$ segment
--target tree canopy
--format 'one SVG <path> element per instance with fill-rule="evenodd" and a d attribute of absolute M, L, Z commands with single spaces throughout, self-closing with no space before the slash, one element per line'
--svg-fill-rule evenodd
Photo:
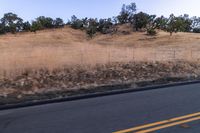
<path fill-rule="evenodd" d="M 94 18 L 88 18 L 86 17 L 81 19 L 76 17 L 75 15 L 72 16 L 70 21 L 66 24 L 61 18 L 56 18 L 54 19 L 50 17 L 40 16 L 31 22 L 25 21 L 16 14 L 12 13 L 5 13 L 3 17 L 0 20 L 0 34 L 4 34 L 9 32 L 14 34 L 18 32 L 22 32 L 26 31 L 27 32 L 31 31 L 36 33 L 36 31 L 40 30 L 56 28 L 61 28 L 69 24 L 72 28 L 77 29 L 85 30 L 88 35 L 92 37 L 98 32 L 105 34 L 111 33 L 116 31 L 115 26 L 124 24 L 128 23 L 132 25 L 132 31 L 147 31 L 148 34 L 155 34 L 157 29 L 163 30 L 169 32 L 171 36 L 173 33 L 180 32 L 191 32 L 200 33 L 200 17 L 195 16 L 190 18 L 189 15 L 185 14 L 180 16 L 176 16 L 172 13 L 168 18 L 163 16 L 157 17 L 154 15 L 148 14 L 144 12 L 137 12 L 137 8 L 136 3 L 131 3 L 128 5 L 123 4 L 120 13 L 116 17 L 108 18 L 102 18 L 98 19 Z"/>

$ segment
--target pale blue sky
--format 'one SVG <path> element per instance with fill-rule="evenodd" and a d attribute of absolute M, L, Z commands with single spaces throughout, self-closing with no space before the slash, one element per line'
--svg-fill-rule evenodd
<path fill-rule="evenodd" d="M 0 17 L 2 17 L 4 13 L 11 12 L 13 12 L 17 14 L 24 19 L 30 21 L 37 17 L 42 15 L 52 17 L 52 18 L 59 17 L 63 18 L 65 21 L 71 17 L 73 15 L 75 15 L 81 18 L 84 17 L 90 17 L 105 18 L 115 16 L 120 12 L 122 4 L 128 4 L 134 1 L 137 5 L 138 11 L 143 11 L 151 14 L 155 14 L 159 16 L 162 15 L 167 16 L 173 12 L 176 15 L 180 15 L 186 13 L 190 15 L 191 16 L 200 16 L 200 0 L 0 0 Z"/>

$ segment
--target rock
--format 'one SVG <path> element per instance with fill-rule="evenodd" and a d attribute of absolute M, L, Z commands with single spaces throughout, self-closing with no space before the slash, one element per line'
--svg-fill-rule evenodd
<path fill-rule="evenodd" d="M 17 98 L 20 99 L 22 98 L 22 95 L 17 95 Z"/>

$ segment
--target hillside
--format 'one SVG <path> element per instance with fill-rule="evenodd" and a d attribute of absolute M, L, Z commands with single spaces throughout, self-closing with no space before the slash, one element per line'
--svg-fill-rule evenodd
<path fill-rule="evenodd" d="M 129 25 L 120 25 L 122 26 L 118 26 L 118 31 L 117 33 L 112 35 L 108 34 L 98 34 L 92 39 L 88 39 L 88 38 L 84 31 L 79 30 L 75 30 L 67 26 L 65 28 L 49 30 L 45 30 L 39 31 L 35 34 L 30 32 L 18 33 L 14 35 L 13 34 L 1 35 L 0 38 L 0 46 L 3 47 L 8 47 L 8 45 L 12 45 L 12 47 L 18 47 L 23 45 L 26 46 L 46 46 L 50 45 L 53 46 L 62 44 L 66 45 L 67 44 L 71 44 L 79 42 L 82 43 L 87 42 L 85 43 L 106 44 L 114 44 L 120 46 L 132 46 L 139 47 L 144 46 L 167 45 L 176 44 L 178 45 L 182 43 L 187 44 L 187 43 L 196 42 L 200 42 L 200 39 L 199 34 L 195 33 L 177 33 L 170 37 L 168 33 L 161 31 L 157 32 L 160 33 L 156 36 L 151 37 L 146 35 L 145 32 L 132 32 L 130 29 Z M 125 31 L 126 35 L 123 34 Z"/>
<path fill-rule="evenodd" d="M 88 38 L 84 31 L 71 29 L 70 27 L 66 27 L 62 29 L 47 30 L 39 31 L 35 34 L 36 33 L 19 33 L 15 35 L 9 34 L 0 36 L 0 59 L 1 63 L 0 66 L 1 74 L 7 72 L 15 74 L 22 71 L 26 69 L 34 69 L 47 68 L 49 69 L 60 68 L 64 66 L 83 65 L 87 65 L 104 64 L 112 62 L 142 61 L 169 60 L 173 57 L 174 51 L 177 51 L 177 55 L 178 59 L 186 59 L 184 60 L 198 59 L 198 49 L 200 49 L 200 39 L 199 34 L 189 33 L 180 33 L 174 34 L 171 38 L 168 33 L 160 31 L 157 36 L 148 36 L 143 32 L 131 32 L 127 25 L 124 25 L 119 27 L 118 33 L 111 35 L 106 35 L 98 34 L 92 39 L 88 39 Z M 124 31 L 131 33 L 127 35 L 122 34 Z"/>
<path fill-rule="evenodd" d="M 193 79 L 197 78 L 200 74 L 199 69 L 200 65 L 198 61 L 200 58 L 199 54 L 200 46 L 199 47 L 200 39 L 199 34 L 185 33 L 178 33 L 170 37 L 168 33 L 160 31 L 157 36 L 148 36 L 143 32 L 130 32 L 128 28 L 121 26 L 116 34 L 108 35 L 97 34 L 93 39 L 89 39 L 83 31 L 71 29 L 69 26 L 62 29 L 48 30 L 40 31 L 36 33 L 19 33 L 15 35 L 9 34 L 0 36 L 0 93 L 1 104 L 26 101 L 29 100 L 46 99 L 91 92 L 100 91 L 97 86 L 129 83 L 131 87 L 137 87 L 140 82 L 144 83 L 164 83 L 169 82 L 168 79 L 174 81 Z"/>

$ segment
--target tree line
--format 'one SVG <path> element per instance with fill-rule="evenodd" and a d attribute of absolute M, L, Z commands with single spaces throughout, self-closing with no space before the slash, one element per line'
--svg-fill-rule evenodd
<path fill-rule="evenodd" d="M 14 34 L 18 32 L 35 32 L 35 33 L 39 30 L 49 29 L 56 28 L 61 28 L 68 25 L 75 29 L 80 29 L 86 31 L 89 37 L 93 37 L 97 32 L 104 34 L 112 33 L 117 31 L 116 25 L 126 24 L 127 23 L 131 24 L 132 31 L 146 31 L 150 35 L 154 35 L 157 33 L 156 30 L 157 29 L 163 30 L 169 32 L 171 36 L 174 32 L 191 32 L 200 33 L 200 17 L 190 17 L 186 14 L 177 17 L 173 13 L 167 18 L 163 16 L 159 17 L 142 12 L 137 12 L 137 7 L 135 3 L 131 3 L 128 5 L 123 5 L 120 12 L 117 16 L 110 18 L 105 19 L 89 18 L 84 18 L 80 19 L 73 15 L 70 20 L 66 23 L 60 18 L 53 19 L 50 17 L 41 16 L 37 18 L 31 22 L 25 21 L 16 14 L 12 13 L 8 13 L 4 14 L 3 18 L 0 19 L 0 34 L 10 33 Z"/>
<path fill-rule="evenodd" d="M 37 19 L 31 22 L 27 21 L 24 22 L 22 18 L 18 17 L 19 16 L 13 13 L 7 13 L 5 14 L 4 14 L 3 18 L 0 19 L 0 34 L 2 34 L 9 33 L 9 32 L 14 34 L 18 32 L 28 31 L 35 32 L 38 30 L 40 30 L 52 28 L 60 28 L 64 26 L 64 23 L 62 19 L 60 18 L 56 18 L 55 20 L 49 17 L 39 16 L 41 17 L 35 18 Z"/>

